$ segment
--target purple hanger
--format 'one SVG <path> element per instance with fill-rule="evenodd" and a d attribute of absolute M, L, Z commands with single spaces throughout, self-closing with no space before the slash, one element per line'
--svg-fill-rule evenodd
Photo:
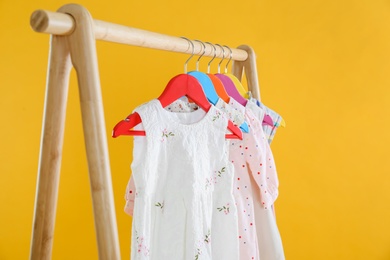
<path fill-rule="evenodd" d="M 219 78 L 223 84 L 225 89 L 229 96 L 233 98 L 239 103 L 245 107 L 248 101 L 248 100 L 241 96 L 237 89 L 236 88 L 233 82 L 228 76 L 218 73 L 214 75 Z M 266 114 L 263 119 L 262 125 L 265 125 L 274 126 L 274 122 L 270 116 Z"/>
<path fill-rule="evenodd" d="M 264 125 L 268 125 L 274 127 L 275 125 L 273 121 L 272 117 L 265 113 L 262 124 L 264 127 Z M 259 100 L 256 100 L 256 102 L 257 106 L 261 108 L 266 112 L 265 107 Z"/>
<path fill-rule="evenodd" d="M 233 98 L 239 103 L 244 106 L 246 105 L 247 101 L 244 97 L 242 97 L 236 88 L 233 82 L 228 76 L 218 73 L 214 75 L 219 78 L 223 84 L 225 89 L 229 96 Z"/>
<path fill-rule="evenodd" d="M 268 125 L 273 127 L 274 125 L 274 123 L 272 117 L 271 117 L 267 114 L 266 114 L 263 119 L 262 125 Z"/>

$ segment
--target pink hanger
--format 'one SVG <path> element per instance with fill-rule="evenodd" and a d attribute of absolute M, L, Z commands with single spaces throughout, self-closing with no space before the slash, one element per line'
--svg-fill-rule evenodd
<path fill-rule="evenodd" d="M 218 73 L 214 75 L 219 78 L 222 82 L 224 86 L 226 91 L 230 97 L 234 98 L 237 102 L 244 106 L 246 105 L 247 101 L 244 97 L 242 97 L 236 88 L 233 82 L 228 76 Z"/>
<path fill-rule="evenodd" d="M 222 82 L 228 95 L 234 99 L 239 103 L 244 106 L 247 104 L 247 100 L 243 97 L 241 95 L 237 89 L 234 83 L 229 77 L 225 75 L 220 73 L 220 67 L 218 67 L 218 73 L 214 75 L 219 78 Z M 222 48 L 222 46 L 219 45 L 221 48 L 224 53 L 224 51 L 223 47 L 226 47 L 229 49 L 230 53 L 230 57 L 226 65 L 225 66 L 225 73 L 227 73 L 228 64 L 229 64 L 232 58 L 232 51 L 228 46 L 224 45 Z"/>
<path fill-rule="evenodd" d="M 273 119 L 267 114 L 266 114 L 263 119 L 262 125 L 268 125 L 273 127 L 274 125 Z"/>

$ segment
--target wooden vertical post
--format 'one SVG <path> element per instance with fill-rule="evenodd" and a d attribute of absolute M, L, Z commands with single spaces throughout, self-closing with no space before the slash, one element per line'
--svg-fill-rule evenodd
<path fill-rule="evenodd" d="M 93 204 L 95 225 L 99 254 L 99 259 L 120 259 L 120 254 L 116 220 L 111 178 L 105 122 L 97 61 L 96 46 L 92 17 L 86 9 L 79 5 L 71 4 L 60 7 L 59 12 L 66 13 L 72 16 L 75 21 L 75 29 L 66 36 L 52 36 L 49 67 L 48 68 L 47 89 L 45 101 L 44 120 L 41 141 L 41 152 L 40 157 L 31 248 L 30 259 L 42 260 L 51 259 L 57 198 L 58 194 L 59 175 L 62 155 L 63 138 L 71 61 L 77 73 L 80 96 L 81 109 L 91 188 Z"/>
<path fill-rule="evenodd" d="M 241 49 L 246 51 L 248 53 L 248 57 L 246 60 L 242 61 L 237 61 L 236 59 L 233 63 L 232 72 L 233 76 L 234 74 L 240 81 L 242 78 L 244 68 L 247 80 L 248 86 L 248 90 L 251 91 L 253 97 L 259 100 L 260 100 L 260 86 L 259 86 L 257 69 L 256 60 L 256 56 L 255 52 L 252 47 L 251 47 L 247 45 L 241 45 L 237 47 L 237 49 Z"/>
<path fill-rule="evenodd" d="M 100 82 L 99 76 L 93 20 L 88 10 L 79 5 L 73 4 L 69 4 L 60 8 L 59 12 L 70 14 L 75 21 L 76 26 L 73 32 L 67 37 L 72 63 L 77 73 L 85 143 L 86 148 L 94 214 L 95 227 L 99 253 L 99 259 L 120 259 L 119 241 L 118 236 L 111 176 L 104 114 Z"/>
<path fill-rule="evenodd" d="M 37 260 L 42 260 L 51 259 L 52 246 L 53 240 L 56 209 L 58 193 L 58 187 L 61 163 L 64 131 L 69 80 L 71 65 L 68 46 L 64 36 L 51 36 L 48 71 L 44 111 L 44 115 L 41 138 L 39 165 L 33 225 L 32 239 L 31 244 L 30 259 Z"/>

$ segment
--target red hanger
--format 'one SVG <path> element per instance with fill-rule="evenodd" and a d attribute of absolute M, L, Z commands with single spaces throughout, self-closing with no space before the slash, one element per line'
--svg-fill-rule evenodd
<path fill-rule="evenodd" d="M 183 96 L 187 96 L 189 98 L 193 101 L 201 108 L 205 111 L 208 112 L 211 106 L 206 97 L 203 91 L 202 87 L 195 77 L 191 76 L 187 74 L 179 74 L 170 80 L 163 92 L 158 99 L 163 107 L 165 107 L 172 103 L 179 98 Z M 122 135 L 145 136 L 145 131 L 130 130 L 135 126 L 142 122 L 142 121 L 138 113 L 134 112 L 125 119 L 116 124 L 113 130 L 112 136 L 115 137 Z M 226 138 L 231 139 L 242 139 L 242 133 L 238 127 L 236 126 L 229 120 L 228 123 L 228 128 L 233 134 L 226 134 Z"/>

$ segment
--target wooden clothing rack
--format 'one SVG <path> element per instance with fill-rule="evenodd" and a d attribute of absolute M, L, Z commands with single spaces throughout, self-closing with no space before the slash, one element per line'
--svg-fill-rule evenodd
<path fill-rule="evenodd" d="M 188 42 L 184 39 L 106 22 L 93 19 L 87 9 L 79 5 L 69 4 L 61 7 L 56 13 L 37 9 L 31 16 L 31 25 L 34 31 L 51 34 L 51 38 L 43 122 L 40 148 L 39 165 L 31 246 L 30 259 L 43 260 L 51 258 L 61 161 L 70 70 L 73 64 L 77 74 L 83 125 L 94 213 L 94 218 L 99 254 L 99 259 L 120 259 L 120 254 L 109 161 L 107 140 L 98 67 L 96 48 L 96 40 L 100 40 L 169 51 L 185 53 L 191 53 Z M 232 48 L 233 67 L 232 72 L 238 79 L 242 78 L 244 67 L 249 89 L 255 98 L 260 99 L 255 53 L 252 48 L 246 45 L 242 45 L 237 48 Z M 202 53 L 203 47 L 199 42 L 194 42 L 194 53 Z M 206 56 L 212 56 L 211 46 L 206 46 Z M 222 58 L 224 54 L 220 53 L 217 57 Z"/>

